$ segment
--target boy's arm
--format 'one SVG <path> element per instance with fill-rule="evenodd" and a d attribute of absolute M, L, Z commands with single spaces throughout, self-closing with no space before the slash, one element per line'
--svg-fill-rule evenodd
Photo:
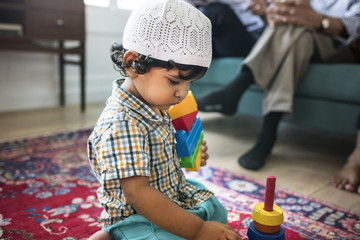
<path fill-rule="evenodd" d="M 180 207 L 160 192 L 149 185 L 148 177 L 138 176 L 121 179 L 120 182 L 126 198 L 129 204 L 135 208 L 137 212 L 154 224 L 159 227 L 178 236 L 180 236 L 186 239 L 240 239 L 233 229 L 227 225 L 218 222 L 204 221 L 196 215 L 191 213 Z"/>

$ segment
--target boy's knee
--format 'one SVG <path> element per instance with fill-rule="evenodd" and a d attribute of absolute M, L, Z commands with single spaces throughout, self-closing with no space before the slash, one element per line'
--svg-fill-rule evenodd
<path fill-rule="evenodd" d="M 104 230 L 99 230 L 101 231 L 98 231 L 88 238 L 88 240 L 111 240 L 111 238 L 108 232 Z"/>

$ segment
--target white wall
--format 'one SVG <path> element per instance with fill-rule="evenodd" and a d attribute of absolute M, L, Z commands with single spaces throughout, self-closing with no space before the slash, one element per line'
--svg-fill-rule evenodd
<path fill-rule="evenodd" d="M 59 91 L 58 58 L 55 54 L 31 52 L 9 51 L 0 51 L 0 112 L 50 107 L 58 106 L 59 102 Z M 93 102 L 105 102 L 107 98 L 111 93 L 112 81 L 121 76 L 114 69 L 110 57 L 110 48 L 113 42 L 121 43 L 123 29 L 130 14 L 130 11 L 117 9 L 115 5 L 115 1 L 111 1 L 112 6 L 109 8 L 102 8 L 90 6 L 86 6 L 85 13 L 86 19 L 86 98 L 88 103 Z M 80 71 L 78 65 L 66 65 L 65 72 L 66 87 L 65 94 L 67 104 L 78 104 L 80 101 Z"/>

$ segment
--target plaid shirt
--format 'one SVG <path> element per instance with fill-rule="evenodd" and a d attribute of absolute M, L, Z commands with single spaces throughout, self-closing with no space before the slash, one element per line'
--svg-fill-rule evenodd
<path fill-rule="evenodd" d="M 179 160 L 175 151 L 175 131 L 171 123 L 171 119 L 165 110 L 162 118 L 134 96 L 120 87 L 122 81 L 116 80 L 113 84 L 112 96 L 108 99 L 107 104 L 88 140 L 88 153 L 91 166 L 96 177 L 101 185 L 97 191 L 98 197 L 104 209 L 101 214 L 101 221 L 107 226 L 136 213 L 135 209 L 127 203 L 119 179 L 135 176 L 147 176 L 151 187 L 157 189 L 178 205 L 186 209 L 193 209 L 213 195 L 209 190 L 199 189 L 187 183 L 184 175 L 179 165 Z"/>

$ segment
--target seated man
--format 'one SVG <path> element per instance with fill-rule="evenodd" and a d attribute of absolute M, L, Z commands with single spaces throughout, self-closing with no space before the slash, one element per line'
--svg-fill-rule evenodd
<path fill-rule="evenodd" d="M 245 60 L 239 74 L 229 84 L 218 90 L 197 98 L 198 110 L 209 112 L 215 111 L 230 115 L 235 114 L 240 99 L 245 90 L 252 84 L 256 84 L 264 89 L 263 113 L 264 117 L 261 131 L 255 144 L 250 150 L 239 158 L 238 163 L 245 168 L 255 170 L 263 166 L 275 143 L 278 125 L 283 116 L 291 113 L 295 89 L 306 70 L 310 61 L 331 62 L 356 62 L 355 55 L 351 48 L 351 43 L 360 36 L 360 1 L 342 0 L 325 1 L 319 0 L 270 0 L 266 12 L 268 25 Z"/>

